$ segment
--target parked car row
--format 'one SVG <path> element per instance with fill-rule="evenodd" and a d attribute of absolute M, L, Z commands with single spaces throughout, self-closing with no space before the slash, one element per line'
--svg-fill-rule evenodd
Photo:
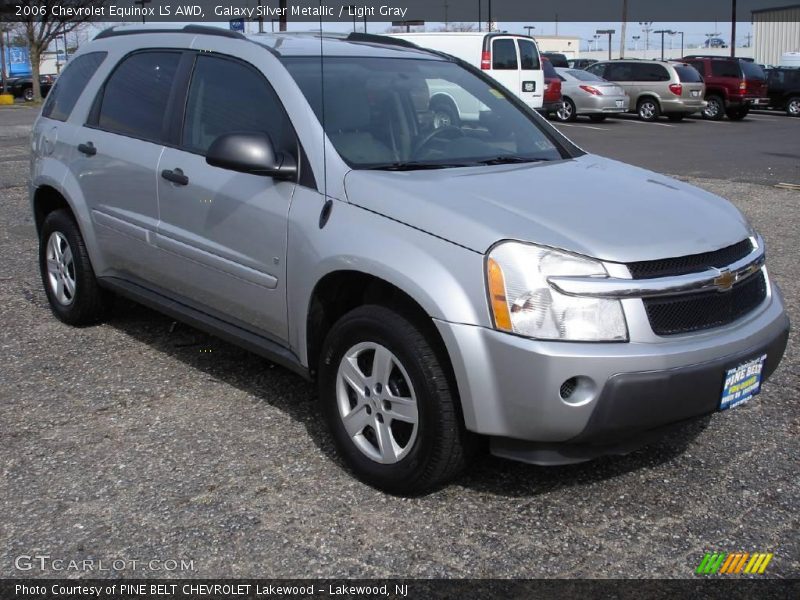
<path fill-rule="evenodd" d="M 32 76 L 9 78 L 6 83 L 7 92 L 11 94 L 16 98 L 21 98 L 27 101 L 32 101 L 34 98 Z M 56 78 L 54 75 L 40 75 L 40 87 L 42 98 L 48 94 L 54 83 Z M 3 88 L 1 80 L 0 82 L 0 91 Z"/>

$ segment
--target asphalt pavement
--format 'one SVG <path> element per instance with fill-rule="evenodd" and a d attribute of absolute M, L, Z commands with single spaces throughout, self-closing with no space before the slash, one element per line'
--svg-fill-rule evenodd
<path fill-rule="evenodd" d="M 299 377 L 256 356 L 134 304 L 119 302 L 108 324 L 78 330 L 59 323 L 49 311 L 36 266 L 37 243 L 26 193 L 29 108 L 0 109 L 0 353 L 0 451 L 3 457 L 0 484 L 0 577 L 85 575 L 54 570 L 52 563 L 21 572 L 17 557 L 39 553 L 61 560 L 124 560 L 126 568 L 94 576 L 291 577 L 691 577 L 706 551 L 775 553 L 765 576 L 788 578 L 800 576 L 798 465 L 800 461 L 800 355 L 796 328 L 783 363 L 756 399 L 631 455 L 565 467 L 536 467 L 483 456 L 463 479 L 423 498 L 405 499 L 385 495 L 359 483 L 345 471 L 315 406 L 315 389 Z M 624 121 L 561 127 L 586 148 L 679 175 L 736 203 L 766 238 L 771 276 L 783 289 L 792 321 L 800 324 L 800 192 L 773 188 L 780 181 L 797 181 L 796 162 L 776 155 L 798 153 L 800 123 L 783 120 L 768 130 L 771 120 L 736 124 L 680 123 L 674 129 Z M 168 560 L 183 561 L 188 570 L 167 570 Z M 716 165 L 730 162 L 739 165 L 719 173 Z"/>

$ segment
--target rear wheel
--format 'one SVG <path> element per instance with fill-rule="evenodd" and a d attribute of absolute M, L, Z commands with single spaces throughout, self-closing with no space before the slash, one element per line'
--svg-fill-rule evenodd
<path fill-rule="evenodd" d="M 565 97 L 560 108 L 554 113 L 557 120 L 563 122 L 568 122 L 575 121 L 577 116 L 576 108 L 574 103 L 569 97 Z"/>
<path fill-rule="evenodd" d="M 637 107 L 637 112 L 640 119 L 644 121 L 654 121 L 660 116 L 660 106 L 656 100 L 650 97 L 639 100 Z"/>
<path fill-rule="evenodd" d="M 91 324 L 101 321 L 106 315 L 111 303 L 111 294 L 99 287 L 82 237 L 77 225 L 70 214 L 64 210 L 57 210 L 47 216 L 42 227 L 39 252 L 40 271 L 46 294 L 52 311 L 58 319 L 71 325 L 79 326 Z"/>
<path fill-rule="evenodd" d="M 744 119 L 749 113 L 749 107 L 738 107 L 736 108 L 729 108 L 726 112 L 726 114 L 730 120 L 738 121 Z"/>
<path fill-rule="evenodd" d="M 319 394 L 322 407 L 338 449 L 346 462 L 359 479 L 377 488 L 396 494 L 417 494 L 428 491 L 451 479 L 463 470 L 467 461 L 467 434 L 457 408 L 457 400 L 440 358 L 419 326 L 392 310 L 377 305 L 366 305 L 349 312 L 333 326 L 324 343 L 319 371 Z"/>
<path fill-rule="evenodd" d="M 608 115 L 598 114 L 592 114 L 594 115 L 589 115 L 589 117 L 590 121 L 595 122 L 602 122 L 606 120 L 607 116 Z"/>
<path fill-rule="evenodd" d="M 794 96 L 787 101 L 786 106 L 786 111 L 789 116 L 800 117 L 800 96 Z"/>
<path fill-rule="evenodd" d="M 25 88 L 23 92 L 23 96 L 24 100 L 29 102 L 34 100 L 34 94 L 32 88 Z"/>
<path fill-rule="evenodd" d="M 707 105 L 702 112 L 703 117 L 710 120 L 721 120 L 725 114 L 725 108 L 723 99 L 721 97 L 714 95 L 706 97 Z"/>

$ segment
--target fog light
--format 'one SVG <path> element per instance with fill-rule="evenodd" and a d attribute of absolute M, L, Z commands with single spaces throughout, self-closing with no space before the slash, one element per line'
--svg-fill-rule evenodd
<path fill-rule="evenodd" d="M 594 381 L 588 377 L 584 376 L 574 376 L 565 380 L 561 385 L 559 389 L 559 395 L 564 402 L 572 406 L 580 406 L 595 400 L 597 387 Z"/>

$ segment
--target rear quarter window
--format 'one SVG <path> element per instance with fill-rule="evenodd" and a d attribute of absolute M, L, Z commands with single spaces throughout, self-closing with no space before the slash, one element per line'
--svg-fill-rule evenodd
<path fill-rule="evenodd" d="M 725 61 L 713 60 L 711 63 L 711 69 L 712 75 L 719 77 L 742 78 L 742 72 L 737 61 Z"/>
<path fill-rule="evenodd" d="M 702 77 L 698 71 L 694 67 L 690 66 L 676 66 L 674 67 L 679 79 L 679 81 L 687 83 L 698 83 L 703 81 Z"/>
<path fill-rule="evenodd" d="M 76 57 L 70 61 L 50 92 L 41 112 L 44 117 L 62 121 L 66 121 L 86 86 L 105 58 L 107 54 L 106 52 L 93 52 Z"/>
<path fill-rule="evenodd" d="M 763 80 L 767 78 L 764 71 L 759 64 L 746 61 L 741 61 L 741 67 L 745 77 L 752 80 L 752 79 Z"/>
<path fill-rule="evenodd" d="M 516 46 L 513 39 L 501 39 L 493 41 L 492 64 L 492 68 L 496 70 L 514 70 L 518 69 L 517 62 Z"/>

